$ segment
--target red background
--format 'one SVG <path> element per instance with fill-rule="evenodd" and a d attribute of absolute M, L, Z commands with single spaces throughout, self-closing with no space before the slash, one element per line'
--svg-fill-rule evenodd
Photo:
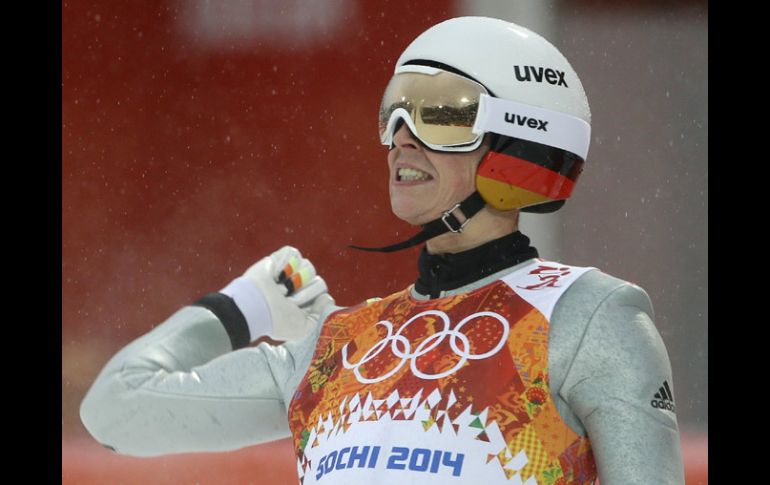
<path fill-rule="evenodd" d="M 259 258 L 285 244 L 296 246 L 316 263 L 338 301 L 346 305 L 400 288 L 414 278 L 414 251 L 383 256 L 348 250 L 347 243 L 379 245 L 403 238 L 414 231 L 390 213 L 387 195 L 386 148 L 378 143 L 376 121 L 379 97 L 405 41 L 447 15 L 447 2 L 436 2 L 432 16 L 401 15 L 409 2 L 390 2 L 389 8 L 362 2 L 334 38 L 302 50 L 286 46 L 241 48 L 235 52 L 207 49 L 194 39 L 182 38 L 173 24 L 181 12 L 160 2 L 140 8 L 128 3 L 107 4 L 85 0 L 64 3 L 63 73 L 63 254 L 64 294 L 63 319 L 69 330 L 111 333 L 120 322 L 129 329 L 143 332 L 175 308 L 209 291 L 217 290 Z"/>

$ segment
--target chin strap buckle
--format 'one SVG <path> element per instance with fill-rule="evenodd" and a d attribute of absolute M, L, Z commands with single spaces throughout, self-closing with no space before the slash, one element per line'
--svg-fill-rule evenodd
<path fill-rule="evenodd" d="M 421 231 L 407 240 L 387 246 L 379 248 L 373 248 L 351 245 L 349 247 L 359 250 L 381 252 L 388 253 L 412 247 L 449 231 L 456 233 L 462 232 L 464 228 L 472 217 L 485 207 L 486 203 L 477 190 L 463 201 L 450 209 L 442 213 L 441 217 L 433 220 L 423 225 Z M 460 223 L 458 218 L 452 213 L 459 208 L 465 219 L 464 223 Z"/>
<path fill-rule="evenodd" d="M 455 205 L 455 206 L 448 210 L 443 212 L 441 219 L 446 226 L 451 232 L 456 233 L 461 233 L 470 220 L 470 218 L 466 218 L 464 222 L 460 223 L 457 217 L 452 213 L 460 207 L 460 203 Z M 455 228 L 449 221 L 450 216 L 452 221 L 457 227 Z"/>

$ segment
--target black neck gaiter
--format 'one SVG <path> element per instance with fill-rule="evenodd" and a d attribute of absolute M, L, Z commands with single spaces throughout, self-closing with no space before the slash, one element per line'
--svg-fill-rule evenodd
<path fill-rule="evenodd" d="M 415 283 L 415 289 L 418 293 L 435 298 L 439 297 L 440 292 L 454 289 L 478 280 L 484 277 L 527 260 L 538 257 L 537 249 L 529 245 L 530 239 L 519 231 L 513 233 L 460 253 L 432 254 L 427 253 L 427 247 L 423 247 L 418 260 L 419 276 Z"/>

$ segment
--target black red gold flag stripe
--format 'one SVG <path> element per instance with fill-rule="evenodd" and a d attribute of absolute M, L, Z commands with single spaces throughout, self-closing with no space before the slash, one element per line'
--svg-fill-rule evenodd
<path fill-rule="evenodd" d="M 523 159 L 501 153 L 491 152 L 480 165 L 477 173 L 476 182 L 477 188 L 487 203 L 500 210 L 508 210 L 568 198 L 572 192 L 575 182 L 567 176 Z"/>

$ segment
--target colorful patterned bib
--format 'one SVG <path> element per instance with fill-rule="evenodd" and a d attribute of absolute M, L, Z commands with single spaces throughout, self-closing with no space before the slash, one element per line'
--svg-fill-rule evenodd
<path fill-rule="evenodd" d="M 326 319 L 312 361 L 289 406 L 289 416 L 297 457 L 300 484 L 396 484 L 400 485 L 459 484 L 592 484 L 597 474 L 589 440 L 574 433 L 561 419 L 552 400 L 548 376 L 548 322 L 557 300 L 580 275 L 593 268 L 579 268 L 537 260 L 530 264 L 486 286 L 464 294 L 425 301 L 413 300 L 408 289 L 384 298 L 340 311 Z"/>

